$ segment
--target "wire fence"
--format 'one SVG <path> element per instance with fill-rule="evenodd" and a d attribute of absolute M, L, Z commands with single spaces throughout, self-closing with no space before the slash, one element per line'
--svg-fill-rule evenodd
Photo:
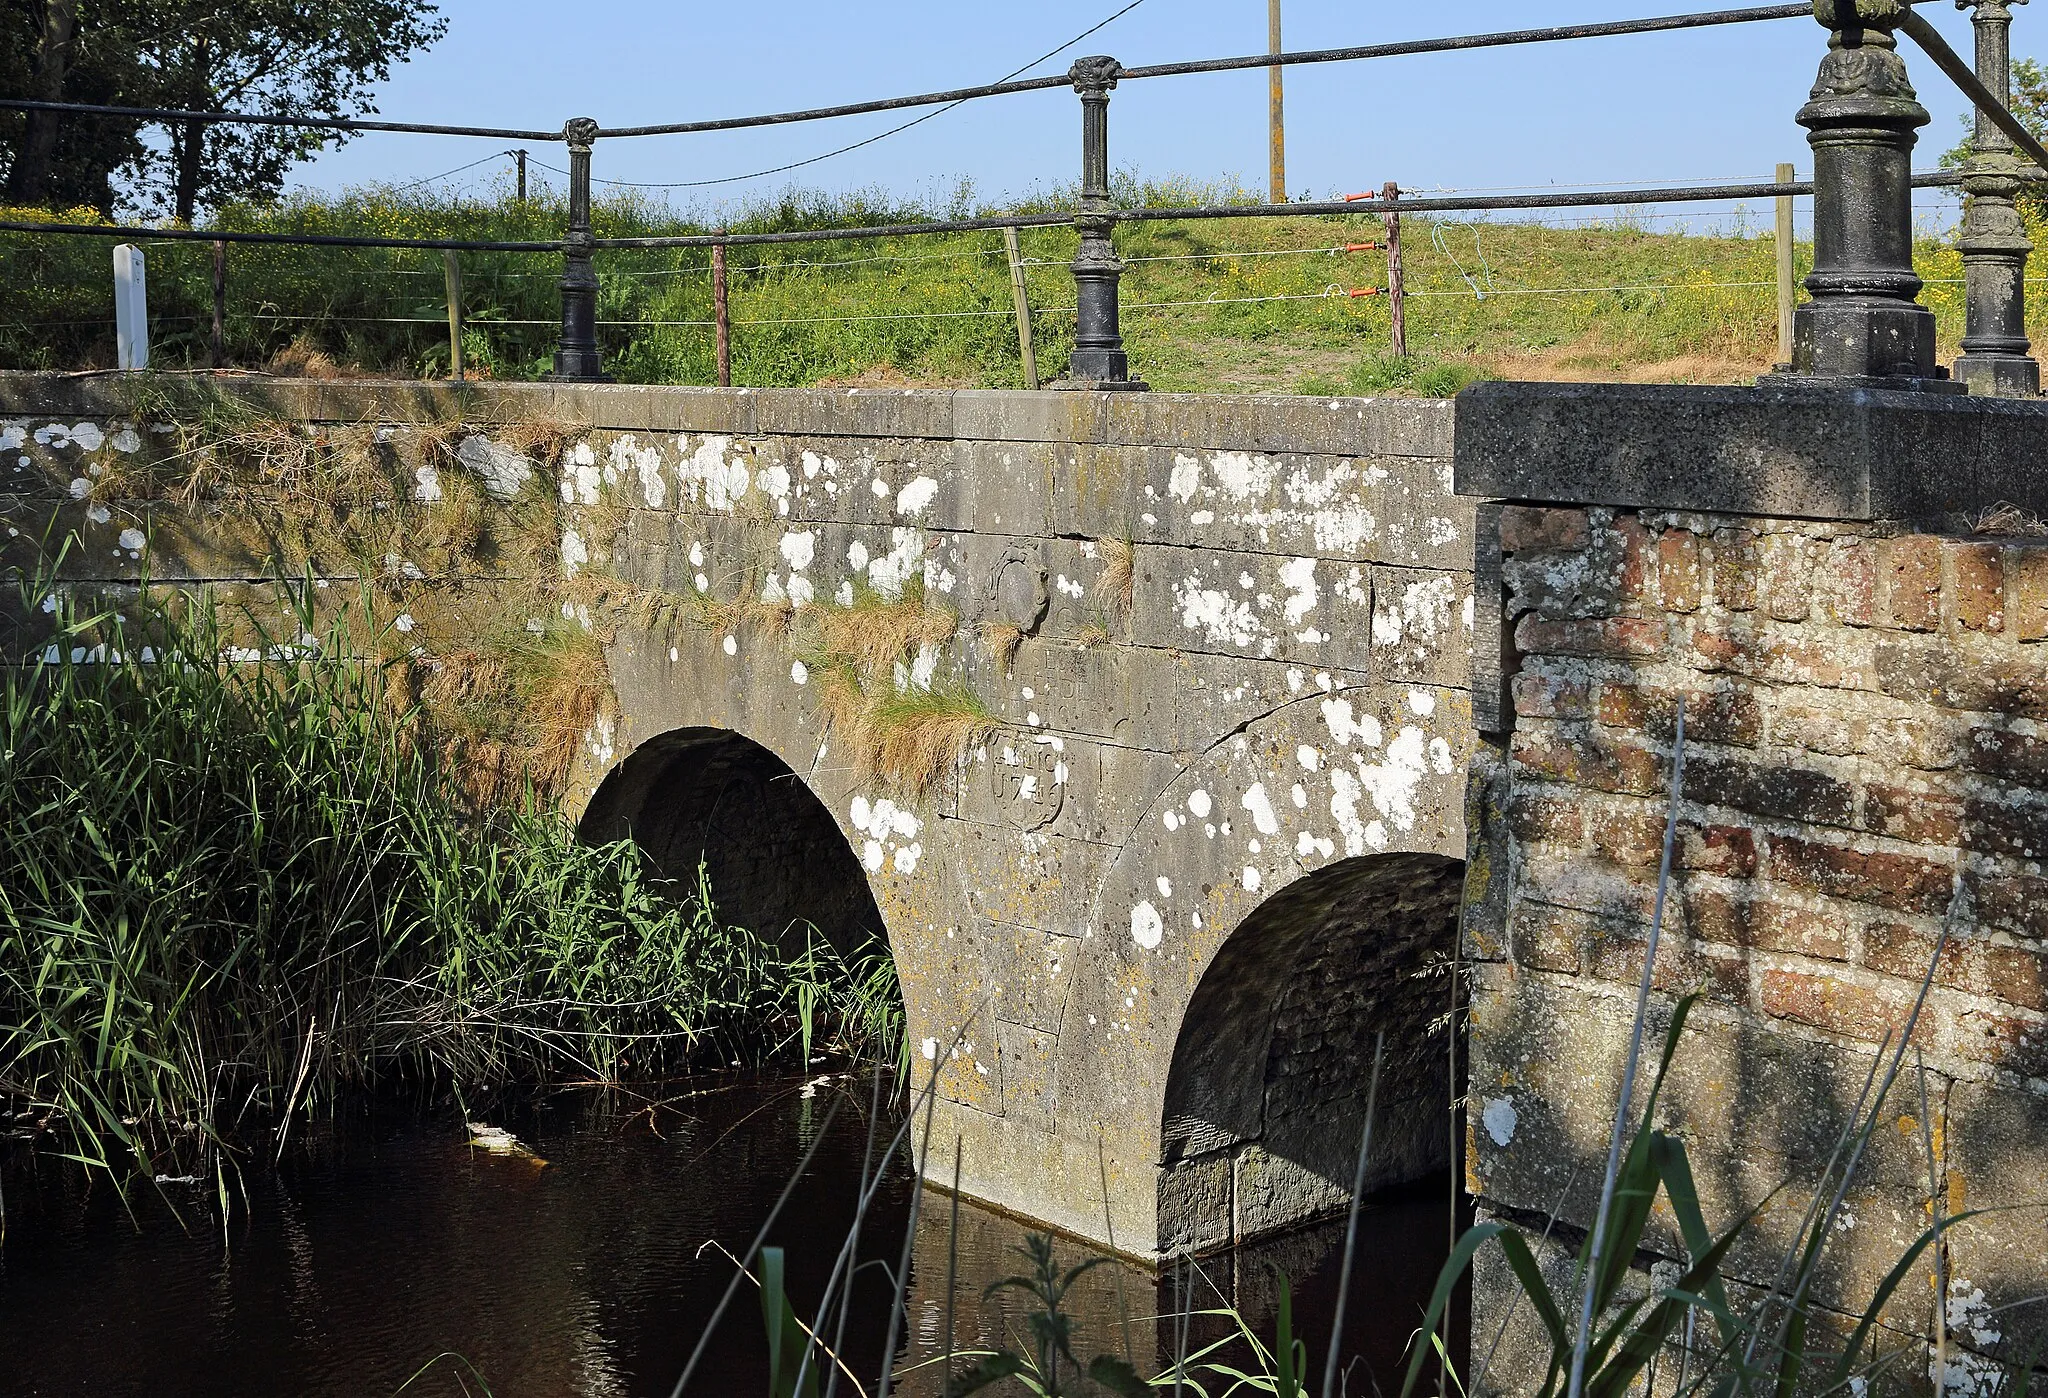
<path fill-rule="evenodd" d="M 1086 316 L 1091 299 L 1048 295 L 1043 280 L 1067 271 L 1066 259 L 1017 253 L 1022 234 L 1088 237 L 1113 228 L 1137 238 L 1148 228 L 1188 229 L 1219 220 L 1341 220 L 1345 230 L 1385 228 L 1384 238 L 1281 247 L 1248 245 L 1179 251 L 1125 251 L 1119 265 L 1132 274 L 1184 265 L 1215 268 L 1387 254 L 1387 285 L 1323 285 L 1262 288 L 1233 285 L 1213 294 L 1124 299 L 1114 309 L 1129 314 L 1334 303 L 1388 303 L 1397 353 L 1406 354 L 1400 307 L 1411 298 L 1438 302 L 1587 297 L 1745 296 L 1784 285 L 1750 278 L 1551 280 L 1557 284 L 1500 285 L 1476 230 L 1471 268 L 1446 240 L 1447 221 L 1595 209 L 1628 210 L 1627 220 L 1680 217 L 1701 207 L 1809 197 L 1813 184 L 1796 180 L 1615 181 L 1575 187 L 1396 190 L 1325 201 L 1113 204 L 1086 172 L 1107 162 L 1086 157 L 1079 206 L 817 227 L 599 234 L 589 224 L 590 185 L 607 182 L 591 173 L 592 149 L 602 141 L 753 129 L 926 108 L 1074 86 L 1086 112 L 1120 82 L 1297 65 L 1349 62 L 1669 32 L 1812 16 L 1802 3 L 1132 67 L 1085 59 L 1069 74 L 1023 77 L 1040 59 L 997 83 L 786 112 L 604 129 L 579 119 L 559 131 L 369 120 L 312 114 L 173 110 L 0 99 L 0 109 L 153 124 L 250 124 L 334 132 L 424 134 L 567 145 L 568 170 L 530 162 L 570 178 L 567 228 L 556 238 L 489 238 L 374 232 L 175 227 L 21 219 L 0 220 L 0 231 L 24 239 L 116 239 L 167 253 L 196 244 L 212 247 L 211 314 L 174 308 L 152 318 L 165 325 L 210 321 L 212 361 L 222 362 L 228 318 L 250 326 L 447 327 L 447 368 L 460 372 L 466 338 L 559 327 L 563 343 L 598 333 L 1017 321 L 1028 348 L 1034 319 Z M 226 308 L 226 248 L 261 257 L 265 250 L 296 248 L 377 255 L 440 253 L 443 267 L 355 265 L 348 275 L 444 282 L 447 305 L 375 306 L 354 290 L 315 309 L 268 299 Z M 812 314 L 733 314 L 723 268 L 731 255 L 754 259 L 734 269 L 757 301 L 768 278 L 806 284 L 822 273 L 912 268 L 944 280 L 947 268 L 987 268 L 1014 283 L 1014 302 L 981 284 L 961 293 L 979 305 L 891 308 Z M 714 305 L 692 314 L 671 295 L 627 297 L 639 311 L 601 314 L 599 278 L 573 274 L 601 257 L 609 283 L 685 286 L 709 279 Z M 769 256 L 813 244 L 971 238 L 1000 233 L 1008 246 L 823 258 Z M 560 316 L 514 314 L 500 292 L 508 282 L 560 285 Z M 1444 286 L 1404 271 L 1402 220 L 1430 220 L 1428 248 L 1409 246 L 1404 265 L 1443 273 Z M 562 256 L 567 270 L 462 265 L 458 258 Z M 19 331 L 105 326 L 114 320 L 71 315 L 0 323 Z M 524 150 L 505 150 L 394 190 L 416 189 L 508 157 L 529 163 Z M 1913 178 L 1916 190 L 1954 190 L 1962 174 L 1935 170 Z M 649 253 L 683 258 L 662 266 L 626 265 Z M 1092 99 L 1083 69 L 1097 64 Z M 634 187 L 675 189 L 698 181 Z"/>

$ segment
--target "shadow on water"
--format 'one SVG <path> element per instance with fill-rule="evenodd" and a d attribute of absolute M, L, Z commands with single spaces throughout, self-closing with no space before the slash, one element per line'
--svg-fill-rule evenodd
<path fill-rule="evenodd" d="M 66 1168 L 12 1161 L 7 1178 L 8 1235 L 0 1259 L 0 1389 L 11 1395 L 152 1396 L 392 1395 L 436 1355 L 461 1355 L 434 1366 L 407 1394 L 479 1393 L 478 1373 L 495 1395 L 667 1395 L 734 1268 L 709 1242 L 742 1252 L 824 1120 L 831 1092 L 847 1096 L 772 1241 L 786 1247 L 792 1298 L 813 1307 L 853 1216 L 869 1096 L 864 1080 L 840 1078 L 804 1096 L 802 1080 L 749 1079 L 712 1084 L 657 1120 L 588 1107 L 511 1122 L 548 1163 L 472 1151 L 450 1112 L 434 1122 L 390 1111 L 343 1123 L 249 1180 L 249 1197 L 223 1235 L 194 1186 L 168 1184 L 129 1215 L 104 1187 L 88 1192 Z M 1398 1392 L 1402 1353 L 1448 1245 L 1448 1180 L 1440 1178 L 1373 1202 L 1366 1215 L 1347 1331 L 1348 1393 Z M 1234 1305 L 1270 1340 L 1277 1268 L 1293 1279 L 1297 1318 L 1318 1375 L 1335 1299 L 1342 1227 L 1321 1227 L 1203 1261 L 1192 1290 L 1197 1311 Z M 1129 1350 L 1148 1374 L 1171 1362 L 1175 1281 L 1120 1262 L 1088 1273 L 1072 1298 L 1081 1355 Z M 1011 1292 L 984 1299 L 987 1283 L 1023 1269 L 1024 1223 L 962 1205 L 955 1329 L 958 1347 L 1023 1346 L 1025 1305 Z M 871 1210 L 845 1355 L 868 1393 L 880 1366 L 894 1261 L 908 1220 L 912 1183 L 899 1164 Z M 949 1199 L 932 1191 L 921 1206 L 901 1366 L 943 1354 Z M 767 1368 L 758 1298 L 744 1286 L 691 1389 L 707 1396 L 763 1393 Z M 941 1392 L 938 1365 L 912 1371 L 895 1391 L 917 1398 Z M 1223 1334 L 1226 1322 L 1206 1317 L 1195 1323 L 1196 1344 Z M 1061 1259 L 1078 1262 L 1085 1246 L 1062 1240 Z"/>

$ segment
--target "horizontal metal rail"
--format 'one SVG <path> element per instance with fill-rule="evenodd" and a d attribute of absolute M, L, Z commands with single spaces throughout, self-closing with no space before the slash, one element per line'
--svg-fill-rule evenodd
<path fill-rule="evenodd" d="M 1284 53 L 1122 68 L 1119 81 L 1203 74 L 1290 65 L 1344 62 L 1604 37 L 1613 37 L 1812 16 L 1810 2 L 1680 15 Z M 815 121 L 1068 87 L 1071 79 L 1063 74 L 911 96 L 759 116 L 622 128 L 606 131 L 608 136 L 642 136 L 692 134 Z"/>
<path fill-rule="evenodd" d="M 163 124 L 238 124 L 365 133 L 425 134 L 539 142 L 564 140 L 563 130 L 542 131 L 383 121 L 368 119 L 288 116 L 234 112 L 130 107 L 6 98 L 0 100 L 0 110 L 43 111 L 122 118 Z"/>
<path fill-rule="evenodd" d="M 1125 68 L 1120 75 L 1125 80 L 1205 74 L 1281 66 L 1355 61 L 1596 38 L 1638 35 L 1812 16 L 1812 5 L 1795 3 L 1667 16 L 1274 54 L 1265 54 Z M 168 123 L 244 124 L 360 132 L 446 135 L 535 142 L 564 140 L 562 130 L 542 131 L 319 117 L 106 106 L 0 98 L 0 110 L 50 111 Z M 795 124 L 1068 87 L 1069 76 L 1062 74 L 774 114 L 606 129 L 606 138 L 691 134 Z"/>
<path fill-rule="evenodd" d="M 1509 212 L 1669 203 L 1712 203 L 1813 194 L 1811 181 L 1797 181 L 1473 197 L 1379 199 L 1342 201 L 1120 209 L 1109 216 L 1123 223 L 1189 220 L 1381 214 L 1394 211 L 1404 214 Z M 564 245 L 554 241 L 493 241 L 341 235 L 306 235 L 0 220 L 0 232 L 129 239 L 556 254 Z M 595 239 L 599 250 L 646 250 L 791 244 L 1071 226 L 1072 212 L 999 215 L 973 219 L 761 233 L 723 233 Z M 1961 171 L 1937 171 L 1914 176 L 1914 188 L 1950 188 L 1962 185 Z"/>

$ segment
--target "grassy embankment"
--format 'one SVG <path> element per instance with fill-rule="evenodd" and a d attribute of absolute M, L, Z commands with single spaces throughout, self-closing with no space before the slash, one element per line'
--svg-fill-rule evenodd
<path fill-rule="evenodd" d="M 227 1181 L 258 1135 L 383 1078 L 426 1079 L 471 1095 L 517 1084 L 647 1082 L 698 1067 L 802 1053 L 829 1042 L 884 1053 L 900 1034 L 900 1009 L 886 952 L 843 957 L 816 943 L 798 953 L 718 920 L 708 890 L 657 886 L 634 846 L 580 847 L 555 813 L 530 795 L 479 818 L 440 762 L 432 734 L 343 614 L 323 627 L 305 613 L 259 661 L 228 647 L 227 619 L 202 605 L 180 615 L 87 613 L 47 583 L 29 583 L 26 607 L 57 627 L 40 664 L 0 668 L 0 805 L 11 814 L 0 836 L 0 1100 L 34 1139 L 119 1179 L 200 1173 Z"/>
<path fill-rule="evenodd" d="M 1649 232 L 1627 217 L 1601 226 L 1406 223 L 1411 360 L 1389 359 L 1385 298 L 1244 301 L 1385 284 L 1383 255 L 1316 252 L 1381 237 L 1376 217 L 1257 219 L 1132 225 L 1120 230 L 1127 337 L 1135 367 L 1158 389 L 1172 391 L 1449 393 L 1476 376 L 1731 383 L 1765 370 L 1775 355 L 1774 249 L 1767 208 L 1757 209 L 1756 237 Z M 1001 387 L 1022 381 L 1001 236 L 993 233 L 734 249 L 735 381 L 759 387 L 877 381 Z M 227 329 L 231 361 L 248 367 L 439 376 L 448 370 L 443 268 L 435 252 L 237 246 L 232 248 Z M 601 304 L 602 336 L 610 369 L 625 382 L 705 383 L 714 377 L 711 331 L 703 325 L 712 312 L 706 251 L 605 253 Z M 12 295 L 0 329 L 0 367 L 73 369 L 112 361 L 110 290 L 104 241 L 4 235 L 0 259 Z M 454 202 L 425 194 L 373 189 L 221 214 L 220 227 L 524 240 L 558 237 L 564 210 L 551 199 Z M 489 376 L 524 379 L 545 372 L 554 337 L 557 266 L 549 257 L 479 252 L 462 256 L 470 366 Z M 158 362 L 204 364 L 211 302 L 206 244 L 164 242 L 148 249 Z M 941 208 L 875 195 L 790 194 L 734 220 L 734 232 L 848 226 L 988 212 L 964 198 Z M 1042 372 L 1052 378 L 1071 347 L 1071 231 L 1023 232 Z M 600 236 L 705 232 L 703 220 L 639 198 L 612 198 L 595 213 Z M 1927 238 L 1918 253 L 1948 354 L 1961 331 L 1960 260 L 1951 245 Z M 1228 189 L 1121 180 L 1122 201 L 1158 205 L 1246 198 Z"/>

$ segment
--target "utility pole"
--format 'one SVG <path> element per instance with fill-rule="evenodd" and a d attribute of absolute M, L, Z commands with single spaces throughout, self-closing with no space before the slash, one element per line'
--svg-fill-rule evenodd
<path fill-rule="evenodd" d="M 1776 202 L 1776 255 L 1779 338 L 1778 363 L 1789 368 L 1793 358 L 1793 342 L 1796 311 L 1794 204 L 1792 196 L 1779 196 Z M 1794 165 L 1780 163 L 1776 169 L 1776 180 L 1780 185 L 1794 183 L 1796 176 Z"/>
<path fill-rule="evenodd" d="M 517 201 L 522 205 L 526 204 L 528 196 L 527 169 L 528 151 L 522 148 L 512 152 L 516 159 L 517 172 L 516 179 L 516 189 Z"/>
<path fill-rule="evenodd" d="M 1276 63 L 1269 68 L 1270 197 L 1270 202 L 1276 205 L 1287 202 L 1285 160 L 1283 68 Z M 1283 52 L 1282 35 L 1281 0 L 1268 0 L 1269 16 L 1269 54 L 1278 55 Z"/>

